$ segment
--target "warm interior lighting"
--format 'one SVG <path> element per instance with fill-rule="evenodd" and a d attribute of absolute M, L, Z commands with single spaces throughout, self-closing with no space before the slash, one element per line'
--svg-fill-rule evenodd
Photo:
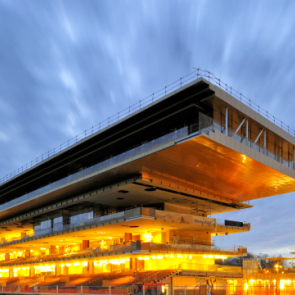
<path fill-rule="evenodd" d="M 145 233 L 144 232 L 143 237 L 144 242 L 151 242 L 153 237 L 152 236 L 150 233 Z"/>
<path fill-rule="evenodd" d="M 283 290 L 284 288 L 285 281 L 284 280 L 280 280 L 280 289 Z"/>
<path fill-rule="evenodd" d="M 248 290 L 248 285 L 249 284 L 245 283 L 244 288 L 244 290 Z"/>

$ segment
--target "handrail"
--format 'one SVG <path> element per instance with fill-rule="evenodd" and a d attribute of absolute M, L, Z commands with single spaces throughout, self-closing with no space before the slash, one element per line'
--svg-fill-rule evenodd
<path fill-rule="evenodd" d="M 176 268 L 176 265 L 172 265 L 172 266 L 164 270 L 161 270 L 155 273 L 150 275 L 151 276 L 147 276 L 144 280 L 144 281 L 149 280 L 147 279 L 153 277 L 157 278 L 157 276 L 160 272 L 161 273 L 165 272 L 169 270 L 173 270 L 175 266 L 175 270 L 179 270 L 179 268 Z"/>
<path fill-rule="evenodd" d="M 209 71 L 198 68 L 194 68 L 192 72 L 166 86 L 125 109 L 99 123 L 61 144 L 57 147 L 45 153 L 14 171 L 0 178 L 0 184 L 1 184 L 24 172 L 42 162 L 73 145 L 81 141 L 99 131 L 127 117 L 133 112 L 137 111 L 148 105 L 153 103 L 165 96 L 195 80 L 196 78 L 203 77 L 209 80 L 208 81 L 221 88 L 263 116 L 270 120 L 275 124 L 293 136 L 295 136 L 295 130 L 284 123 L 252 101 L 222 81 Z"/>

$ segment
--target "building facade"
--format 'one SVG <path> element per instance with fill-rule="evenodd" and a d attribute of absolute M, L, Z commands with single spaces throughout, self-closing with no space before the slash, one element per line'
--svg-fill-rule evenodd
<path fill-rule="evenodd" d="M 211 237 L 250 231 L 250 223 L 227 220 L 221 222 L 211 216 L 220 213 L 252 208 L 248 201 L 294 191 L 295 177 L 294 152 L 295 138 L 290 134 L 222 89 L 201 77 L 134 112 L 130 111 L 113 123 L 55 153 L 33 166 L 2 182 L 0 186 L 0 282 L 5 289 L 11 286 L 24 286 L 31 288 L 42 285 L 44 290 L 49 290 L 51 286 L 80 286 L 143 285 L 161 284 L 161 292 L 166 286 L 182 286 L 209 285 L 213 287 L 228 285 L 235 286 L 243 276 L 241 268 L 218 265 L 215 261 L 233 256 L 247 256 L 247 249 L 243 246 L 222 249 L 214 245 Z"/>

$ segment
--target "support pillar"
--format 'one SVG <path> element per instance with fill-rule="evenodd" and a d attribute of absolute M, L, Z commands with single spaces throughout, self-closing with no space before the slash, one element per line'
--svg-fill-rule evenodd
<path fill-rule="evenodd" d="M 64 254 L 65 251 L 63 250 L 65 250 L 64 247 L 65 246 L 60 246 L 59 249 L 59 254 Z"/>
<path fill-rule="evenodd" d="M 81 250 L 85 250 L 85 249 L 89 248 L 89 240 L 83 240 L 81 246 Z"/>
<path fill-rule="evenodd" d="M 54 246 L 50 246 L 49 249 L 49 255 L 55 254 L 56 252 L 56 247 Z"/>
<path fill-rule="evenodd" d="M 13 274 L 13 268 L 9 268 L 9 278 L 13 278 L 14 277 Z"/>
<path fill-rule="evenodd" d="M 30 258 L 31 257 L 31 253 L 30 250 L 26 250 L 24 251 L 25 257 L 26 258 Z"/>
<path fill-rule="evenodd" d="M 293 146 L 293 167 L 292 167 L 295 171 L 295 149 Z"/>
<path fill-rule="evenodd" d="M 32 265 L 30 268 L 30 277 L 34 277 L 35 275 L 35 269 Z"/>
<path fill-rule="evenodd" d="M 5 253 L 5 261 L 10 260 L 10 254 L 9 253 Z"/>
<path fill-rule="evenodd" d="M 125 237 L 125 242 L 127 245 L 127 243 L 132 241 L 132 233 L 125 233 L 124 239 Z"/>
<path fill-rule="evenodd" d="M 93 275 L 94 273 L 94 262 L 93 261 L 89 261 L 88 263 L 89 267 L 89 275 Z"/>
<path fill-rule="evenodd" d="M 264 154 L 267 154 L 266 145 L 266 131 L 264 128 L 263 135 L 263 140 Z"/>
<path fill-rule="evenodd" d="M 248 147 L 249 135 L 249 123 L 247 118 L 246 120 L 246 144 Z"/>
<path fill-rule="evenodd" d="M 228 106 L 226 106 L 225 109 L 225 135 L 229 136 L 228 135 Z"/>
<path fill-rule="evenodd" d="M 57 264 L 55 266 L 55 276 L 60 276 L 61 274 L 61 266 Z"/>

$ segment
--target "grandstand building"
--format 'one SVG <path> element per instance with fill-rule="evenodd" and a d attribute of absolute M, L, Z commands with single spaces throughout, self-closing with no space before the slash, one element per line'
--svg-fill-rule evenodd
<path fill-rule="evenodd" d="M 56 150 L 54 154 L 33 166 L 2 182 L 0 188 L 0 283 L 3 287 L 12 286 L 73 286 L 147 284 L 158 282 L 164 284 L 178 286 L 202 284 L 209 280 L 215 284 L 235 284 L 242 276 L 242 270 L 237 267 L 227 267 L 214 263 L 218 259 L 247 255 L 247 249 L 242 246 L 224 249 L 215 246 L 211 237 L 250 231 L 250 223 L 226 220 L 222 223 L 211 216 L 220 213 L 251 208 L 247 201 L 295 191 L 294 153 L 295 138 L 287 132 L 225 91 L 203 78 L 198 78 L 134 112 L 130 111 L 113 123 L 60 151 Z"/>

